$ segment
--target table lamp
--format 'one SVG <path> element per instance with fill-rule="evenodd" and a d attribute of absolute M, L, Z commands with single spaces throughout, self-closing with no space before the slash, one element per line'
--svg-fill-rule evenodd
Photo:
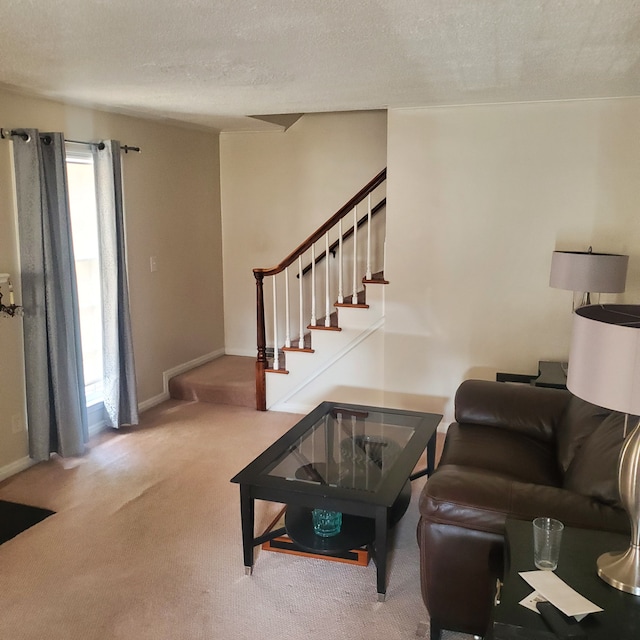
<path fill-rule="evenodd" d="M 618 464 L 618 484 L 621 501 L 631 521 L 631 544 L 627 551 L 606 553 L 597 559 L 598 574 L 605 582 L 622 591 L 640 596 L 640 418 L 640 309 L 640 305 L 627 305 L 607 304 L 585 306 L 575 309 L 567 384 L 568 389 L 575 395 L 593 404 L 625 414 L 624 440 Z M 633 416 L 636 425 L 629 434 L 627 429 L 629 416 Z"/>
<path fill-rule="evenodd" d="M 624 292 L 625 288 L 628 263 L 628 255 L 601 253 L 595 253 L 590 246 L 587 252 L 572 251 L 553 251 L 549 283 L 551 287 L 574 291 L 574 308 L 592 303 L 591 293 L 619 293 Z M 583 295 L 577 305 L 575 298 L 576 291 Z"/>

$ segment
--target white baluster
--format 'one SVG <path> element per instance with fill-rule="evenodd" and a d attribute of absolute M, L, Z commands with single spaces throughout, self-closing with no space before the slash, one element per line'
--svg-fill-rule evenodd
<path fill-rule="evenodd" d="M 291 347 L 290 330 L 290 306 L 289 289 L 289 285 L 288 266 L 285 269 L 285 313 L 286 317 L 285 322 L 285 345 L 288 349 Z"/>
<path fill-rule="evenodd" d="M 352 304 L 357 304 L 358 299 L 357 280 L 357 207 L 354 207 L 354 215 L 353 238 L 353 289 Z"/>
<path fill-rule="evenodd" d="M 341 487 L 340 481 L 343 477 L 342 464 L 343 459 L 342 452 L 340 448 L 340 438 L 342 434 L 342 415 L 338 413 L 337 418 L 336 429 L 336 433 L 339 434 L 336 445 L 337 449 L 338 465 L 338 471 L 337 473 L 336 484 Z"/>
<path fill-rule="evenodd" d="M 303 289 L 303 277 L 302 260 L 302 256 L 298 256 L 298 264 L 299 292 L 299 317 L 300 333 L 298 347 L 303 350 L 304 347 L 304 312 Z"/>
<path fill-rule="evenodd" d="M 368 202 L 367 225 L 367 255 L 366 278 L 367 280 L 371 280 L 372 276 L 371 263 L 371 219 L 372 215 L 371 204 L 371 194 L 368 194 Z"/>
<path fill-rule="evenodd" d="M 312 289 L 311 294 L 311 326 L 316 326 L 317 322 L 316 309 L 316 289 L 315 266 L 315 244 L 312 244 L 311 249 L 311 261 L 312 281 L 311 285 Z"/>
<path fill-rule="evenodd" d="M 343 244 L 342 221 L 342 217 L 339 221 L 338 234 L 339 232 L 339 242 L 338 251 L 339 255 L 338 260 L 338 275 L 339 279 L 338 288 L 338 297 L 337 299 L 340 304 L 344 303 L 343 284 Z"/>
<path fill-rule="evenodd" d="M 273 369 L 278 371 L 279 367 L 279 356 L 278 339 L 277 296 L 276 280 L 276 276 L 274 274 L 273 279 L 273 306 L 274 328 L 274 350 Z"/>
<path fill-rule="evenodd" d="M 329 270 L 329 236 L 328 231 L 325 235 L 325 327 L 331 327 L 330 308 L 330 293 Z"/>
<path fill-rule="evenodd" d="M 383 277 L 386 278 L 385 273 L 386 275 L 386 235 L 383 244 Z"/>
<path fill-rule="evenodd" d="M 355 416 L 351 416 L 351 433 L 352 455 L 352 488 L 355 488 L 356 476 L 356 439 L 355 441 L 356 433 L 356 425 Z"/>

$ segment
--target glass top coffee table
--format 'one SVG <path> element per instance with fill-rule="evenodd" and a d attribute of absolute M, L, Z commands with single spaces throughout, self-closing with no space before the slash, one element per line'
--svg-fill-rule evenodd
<path fill-rule="evenodd" d="M 286 529 L 291 538 L 303 547 L 318 553 L 331 553 L 355 548 L 373 541 L 377 571 L 377 591 L 379 601 L 385 600 L 388 529 L 402 515 L 408 504 L 407 488 L 409 480 L 433 471 L 435 460 L 435 437 L 442 415 L 331 402 L 323 402 L 246 467 L 230 481 L 240 484 L 241 515 L 245 572 L 251 574 L 253 566 L 254 547 L 282 532 L 278 531 L 254 537 L 254 500 L 259 499 L 287 504 Z M 322 538 L 313 533 L 311 511 L 316 508 L 343 513 L 341 532 L 333 538 Z M 414 468 L 426 448 L 427 454 L 427 469 L 412 475 Z"/>

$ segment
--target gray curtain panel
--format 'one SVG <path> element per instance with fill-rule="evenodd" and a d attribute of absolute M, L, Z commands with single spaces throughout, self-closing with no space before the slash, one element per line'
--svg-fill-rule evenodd
<path fill-rule="evenodd" d="M 104 405 L 112 427 L 138 423 L 137 396 L 130 316 L 126 257 L 120 143 L 112 140 L 105 141 L 103 150 L 97 147 L 93 149 L 99 224 L 103 310 L 103 372 Z"/>
<path fill-rule="evenodd" d="M 37 461 L 48 459 L 52 451 L 65 456 L 83 455 L 88 436 L 75 267 L 71 234 L 63 134 L 57 133 L 40 134 L 36 129 L 26 129 L 24 135 L 12 135 L 16 181 L 24 325 L 26 393 L 30 456 Z"/>

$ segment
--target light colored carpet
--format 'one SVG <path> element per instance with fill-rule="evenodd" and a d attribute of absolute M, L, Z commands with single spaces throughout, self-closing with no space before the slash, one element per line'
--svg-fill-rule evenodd
<path fill-rule="evenodd" d="M 52 509 L 58 513 L 0 546 L 0 638 L 8 640 L 203 639 L 250 640 L 415 639 L 419 626 L 428 623 L 428 615 L 421 600 L 416 539 L 417 497 L 425 479 L 414 482 L 412 503 L 406 516 L 395 529 L 386 603 L 376 602 L 375 565 L 361 567 L 270 552 L 258 551 L 253 577 L 243 575 L 238 486 L 228 480 L 300 418 L 294 415 L 258 412 L 241 407 L 170 401 L 142 415 L 142 426 L 99 435 L 83 458 L 67 459 L 53 458 L 1 483 L 0 498 Z M 257 502 L 256 519 L 261 530 L 272 520 L 280 505 Z M 470 637 L 459 634 L 444 633 L 445 640 Z"/>

